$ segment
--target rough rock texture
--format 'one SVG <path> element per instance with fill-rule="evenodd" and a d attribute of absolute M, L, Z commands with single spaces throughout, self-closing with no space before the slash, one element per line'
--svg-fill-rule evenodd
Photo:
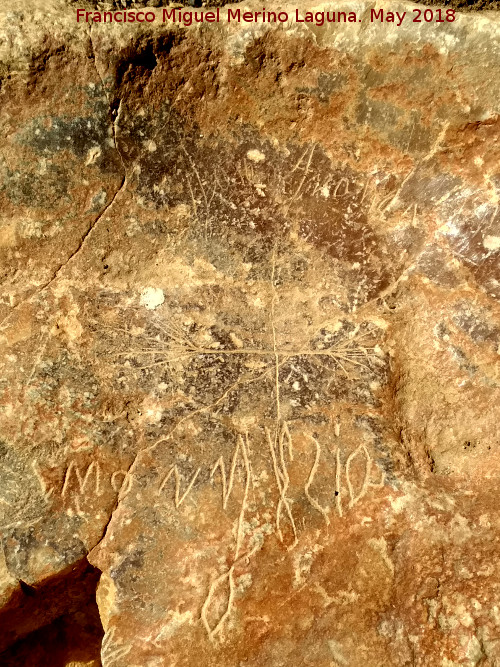
<path fill-rule="evenodd" d="M 453 23 L 370 24 L 370 8 L 411 12 L 413 5 L 339 1 L 334 8 L 357 12 L 361 22 L 323 26 L 242 24 L 199 26 L 76 25 L 73 10 L 57 0 L 23 2 L 0 8 L 0 246 L 2 293 L 0 308 L 0 600 L 3 610 L 0 650 L 59 616 L 73 619 L 79 577 L 93 577 L 85 558 L 102 572 L 96 598 L 105 633 L 100 656 L 104 666 L 206 666 L 500 666 L 500 451 L 500 15 L 459 15 Z M 98 664 L 66 653 L 60 664 Z M 302 3 L 302 11 L 326 8 Z"/>

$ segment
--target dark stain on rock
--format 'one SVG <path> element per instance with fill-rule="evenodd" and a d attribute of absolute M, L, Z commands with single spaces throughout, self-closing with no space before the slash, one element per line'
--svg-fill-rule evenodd
<path fill-rule="evenodd" d="M 45 172 L 42 177 L 36 171 L 26 170 L 27 171 L 5 169 L 0 187 L 0 192 L 4 192 L 7 197 L 13 204 L 29 206 L 35 208 L 50 209 L 60 206 L 63 202 L 68 203 L 72 200 L 69 193 L 70 179 L 66 169 L 58 165 L 50 164 L 45 167 Z"/>
<path fill-rule="evenodd" d="M 340 73 L 321 72 L 318 77 L 317 85 L 312 87 L 297 88 L 297 94 L 304 93 L 310 96 L 316 97 L 321 103 L 328 103 L 332 95 L 342 89 L 347 81 L 346 77 Z"/>
<path fill-rule="evenodd" d="M 472 311 L 472 304 L 463 303 L 458 305 L 458 312 L 453 316 L 453 320 L 456 325 L 470 336 L 471 340 L 476 344 L 489 343 L 496 346 L 500 341 L 500 329 L 496 326 L 488 322 L 486 314 Z"/>
<path fill-rule="evenodd" d="M 450 345 L 450 349 L 455 359 L 459 365 L 461 369 L 466 371 L 470 376 L 474 376 L 479 370 L 477 366 L 469 361 L 465 352 L 461 348 L 454 345 Z"/>
<path fill-rule="evenodd" d="M 64 151 L 70 152 L 81 162 L 86 160 L 90 164 L 94 164 L 104 172 L 122 170 L 119 161 L 119 157 L 113 145 L 113 136 L 107 107 L 99 103 L 98 107 L 91 116 L 68 118 L 70 117 L 41 117 L 35 120 L 18 135 L 17 140 L 22 144 L 30 147 L 39 155 L 46 157 L 53 157 Z"/>

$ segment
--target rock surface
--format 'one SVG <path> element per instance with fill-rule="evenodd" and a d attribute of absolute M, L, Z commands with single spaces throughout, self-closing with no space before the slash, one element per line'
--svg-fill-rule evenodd
<path fill-rule="evenodd" d="M 0 8 L 0 253 L 3 281 L 0 308 L 0 600 L 6 631 L 0 634 L 0 649 L 63 614 L 75 614 L 75 598 L 64 593 L 93 578 L 85 559 L 101 571 L 97 602 L 105 633 L 100 656 L 104 666 L 206 666 L 500 666 L 500 513 L 498 503 L 500 462 L 500 14 L 458 15 L 452 23 L 371 24 L 370 9 L 412 12 L 413 4 L 339 1 L 335 10 L 355 11 L 362 21 L 324 25 L 217 24 L 203 26 L 76 24 L 74 8 L 56 0 L 21 2 Z M 33 613 L 25 597 L 54 601 Z M 302 2 L 301 12 L 328 8 Z"/>

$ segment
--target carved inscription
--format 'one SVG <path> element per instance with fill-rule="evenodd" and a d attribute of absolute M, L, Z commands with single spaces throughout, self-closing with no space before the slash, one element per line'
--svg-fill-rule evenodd
<path fill-rule="evenodd" d="M 112 667 L 120 665 L 123 658 L 131 652 L 131 645 L 124 645 L 122 641 L 118 639 L 115 639 L 116 630 L 113 626 L 105 635 L 103 639 L 101 651 L 101 658 L 103 667 Z"/>
<path fill-rule="evenodd" d="M 174 465 L 168 472 L 161 484 L 158 492 L 161 493 L 172 476 L 175 481 L 175 492 L 174 503 L 176 508 L 179 507 L 188 495 L 194 484 L 200 472 L 201 468 L 198 468 L 192 477 L 185 490 L 181 494 L 181 477 L 179 469 L 177 465 Z"/>
<path fill-rule="evenodd" d="M 118 495 L 119 499 L 123 499 L 130 489 L 131 479 L 126 470 L 121 469 L 109 471 L 103 470 L 103 464 L 96 460 L 86 461 L 71 459 L 63 470 L 55 468 L 45 470 L 37 460 L 33 461 L 32 468 L 41 490 L 44 500 L 48 502 L 59 497 L 63 500 L 64 505 L 69 513 L 75 511 L 80 516 L 86 516 L 82 509 L 82 502 L 101 498 L 107 494 Z"/>
<path fill-rule="evenodd" d="M 70 488 L 74 487 L 74 482 L 77 481 L 77 493 L 84 494 L 89 483 L 91 483 L 92 476 L 94 476 L 94 485 L 93 487 L 95 495 L 101 495 L 100 484 L 101 473 L 99 463 L 95 461 L 91 462 L 83 475 L 77 464 L 73 461 L 71 461 L 67 469 L 64 480 L 63 487 L 61 493 L 62 497 L 64 498 Z"/>
<path fill-rule="evenodd" d="M 327 525 L 331 524 L 327 512 L 311 494 L 309 490 L 314 480 L 317 471 L 319 466 L 321 454 L 321 447 L 319 443 L 315 438 L 311 436 L 313 442 L 316 450 L 314 463 L 311 468 L 308 480 L 305 486 L 305 493 L 311 505 L 320 512 L 323 516 Z"/>
<path fill-rule="evenodd" d="M 196 495 L 207 481 L 215 488 L 220 485 L 220 501 L 223 511 L 229 513 L 233 496 L 239 507 L 233 530 L 234 539 L 227 568 L 208 583 L 208 591 L 201 607 L 200 619 L 209 637 L 215 639 L 231 616 L 237 590 L 236 577 L 261 548 L 264 532 L 271 533 L 290 551 L 296 547 L 300 538 L 299 526 L 304 525 L 304 518 L 299 525 L 298 515 L 301 495 L 313 510 L 320 515 L 325 526 L 329 526 L 337 515 L 340 520 L 367 496 L 370 490 L 384 487 L 385 475 L 374 461 L 366 444 L 361 443 L 345 457 L 339 445 L 332 449 L 323 444 L 320 437 L 293 431 L 289 423 L 283 421 L 274 433 L 270 428 L 263 428 L 267 448 L 272 484 L 266 483 L 266 497 L 271 497 L 273 485 L 278 494 L 272 510 L 273 520 L 269 530 L 261 532 L 259 540 L 252 532 L 247 515 L 249 508 L 249 495 L 255 481 L 251 459 L 250 436 L 248 432 L 237 435 L 233 451 L 229 457 L 220 456 L 209 465 L 192 468 L 188 474 L 183 474 L 180 462 L 173 463 L 161 477 L 156 492 L 157 497 L 170 497 L 177 511 L 190 500 L 196 506 Z M 302 486 L 298 489 L 296 479 L 292 479 L 291 466 L 301 466 Z M 298 462 L 297 442 L 300 438 L 302 462 Z M 340 424 L 334 433 L 336 442 L 340 437 Z M 235 496 L 236 480 L 238 480 L 238 492 Z M 259 443 L 263 438 L 260 430 Z M 300 511 L 304 515 L 304 507 Z"/>
<path fill-rule="evenodd" d="M 287 497 L 287 491 L 289 484 L 289 477 L 286 464 L 284 447 L 286 442 L 288 458 L 293 462 L 293 446 L 292 441 L 288 427 L 285 423 L 283 428 L 274 442 L 272 437 L 268 429 L 266 429 L 266 435 L 270 448 L 276 482 L 280 494 L 276 510 L 276 528 L 277 534 L 281 542 L 283 542 L 283 536 L 281 528 L 281 518 L 282 520 L 283 511 L 290 522 L 295 540 L 290 548 L 293 548 L 297 543 L 297 532 L 291 508 L 290 501 Z"/>
<path fill-rule="evenodd" d="M 244 534 L 243 527 L 251 479 L 251 472 L 248 454 L 248 436 L 246 433 L 244 438 L 239 436 L 232 459 L 229 483 L 226 487 L 226 476 L 224 462 L 222 458 L 218 460 L 212 470 L 212 474 L 218 467 L 221 471 L 223 495 L 223 507 L 226 507 L 232 487 L 236 465 L 237 457 L 241 456 L 245 472 L 244 491 L 237 523 L 237 529 L 236 542 L 232 564 L 226 572 L 211 582 L 208 593 L 201 610 L 201 619 L 210 638 L 214 637 L 220 630 L 232 611 L 235 591 L 234 572 L 235 567 L 241 560 L 250 558 L 257 550 L 257 546 L 245 553 L 241 553 Z M 212 627 L 208 619 L 208 614 L 213 596 L 218 588 L 224 584 L 228 585 L 227 599 L 223 613 Z"/>

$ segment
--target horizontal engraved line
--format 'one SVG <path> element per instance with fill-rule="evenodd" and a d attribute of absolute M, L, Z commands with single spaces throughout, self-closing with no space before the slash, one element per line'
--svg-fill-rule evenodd
<path fill-rule="evenodd" d="M 185 352 L 181 353 L 183 356 L 188 355 L 192 356 L 195 355 L 249 355 L 272 356 L 276 354 L 292 356 L 336 356 L 335 352 L 328 349 L 320 350 L 275 350 L 265 350 L 257 348 L 221 349 L 220 350 L 208 348 L 188 348 Z M 168 351 L 159 349 L 157 350 L 140 350 L 140 354 L 168 354 Z M 129 351 L 116 353 L 116 356 L 121 356 L 130 355 Z M 349 349 L 349 356 L 356 352 Z M 365 356 L 361 350 L 357 353 L 361 356 Z M 372 348 L 362 348 L 365 349 L 374 349 Z M 178 351 L 171 351 L 177 353 Z"/>

